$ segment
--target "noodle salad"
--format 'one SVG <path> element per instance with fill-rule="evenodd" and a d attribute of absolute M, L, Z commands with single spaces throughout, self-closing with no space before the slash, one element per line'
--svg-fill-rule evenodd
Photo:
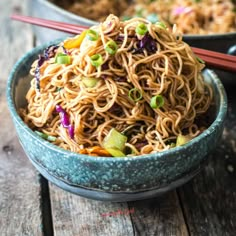
<path fill-rule="evenodd" d="M 142 18 L 134 18 L 127 21 L 122 21 L 114 15 L 109 15 L 105 21 L 84 31 L 79 35 L 66 39 L 57 45 L 52 45 L 45 49 L 43 53 L 33 64 L 30 72 L 33 77 L 26 97 L 28 105 L 25 109 L 20 109 L 19 113 L 26 124 L 40 136 L 58 146 L 70 151 L 88 155 L 121 157 L 122 156 L 137 156 L 167 150 L 186 143 L 207 128 L 206 124 L 198 121 L 205 119 L 208 110 L 212 103 L 213 92 L 210 86 L 205 82 L 201 72 L 204 67 L 204 62 L 194 54 L 189 46 L 182 39 L 175 28 L 170 30 L 162 22 L 152 23 Z"/>

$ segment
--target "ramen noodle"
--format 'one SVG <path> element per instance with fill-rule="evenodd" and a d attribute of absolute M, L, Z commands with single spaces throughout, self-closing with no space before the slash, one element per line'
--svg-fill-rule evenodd
<path fill-rule="evenodd" d="M 207 126 L 198 120 L 205 120 L 212 101 L 212 89 L 204 80 L 201 72 L 204 67 L 204 62 L 194 54 L 189 46 L 184 42 L 175 28 L 169 29 L 162 22 L 152 23 L 142 18 L 133 18 L 127 21 L 122 21 L 114 15 L 109 15 L 105 21 L 84 31 L 79 35 L 65 40 L 57 45 L 50 45 L 44 52 L 32 65 L 31 73 L 33 77 L 30 88 L 26 96 L 28 104 L 26 109 L 20 111 L 21 116 L 31 129 L 44 138 L 65 149 L 78 153 L 102 156 L 134 156 L 164 151 L 187 142 L 201 133 Z"/>

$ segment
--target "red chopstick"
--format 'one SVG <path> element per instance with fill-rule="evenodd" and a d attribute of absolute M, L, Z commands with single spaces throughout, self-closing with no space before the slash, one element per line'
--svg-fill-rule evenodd
<path fill-rule="evenodd" d="M 27 16 L 26 16 L 14 14 L 9 17 L 14 20 L 15 20 L 19 21 L 36 25 L 41 26 L 48 28 L 73 34 L 80 34 L 83 30 L 88 29 L 88 26 L 84 26 L 68 23 L 61 22 L 50 20 L 35 17 Z"/>
<path fill-rule="evenodd" d="M 236 56 L 226 54 L 208 50 L 203 49 L 194 47 L 191 47 L 195 54 L 198 56 L 207 63 L 208 66 L 212 66 L 218 68 L 230 71 L 236 72 Z"/>
<path fill-rule="evenodd" d="M 202 59 L 207 65 L 208 66 L 212 67 L 229 71 L 236 72 L 236 56 L 234 56 L 226 54 L 208 50 L 194 47 L 191 47 L 194 53 Z M 14 14 L 12 16 L 11 14 L 11 19 L 40 26 L 73 34 L 79 34 L 84 30 L 89 28 L 89 26 L 84 26 L 68 23 L 61 22 L 39 18 Z"/>

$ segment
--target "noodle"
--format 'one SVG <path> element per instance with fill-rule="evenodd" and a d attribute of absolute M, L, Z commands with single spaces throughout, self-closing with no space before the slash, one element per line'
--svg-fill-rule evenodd
<path fill-rule="evenodd" d="M 32 65 L 31 73 L 34 77 L 31 82 L 31 86 L 26 96 L 28 104 L 27 109 L 21 109 L 20 113 L 25 122 L 33 129 L 56 138 L 53 143 L 65 149 L 75 152 L 93 155 L 111 155 L 104 147 L 104 140 L 113 128 L 127 137 L 125 144 L 125 155 L 140 155 L 167 150 L 176 145 L 176 141 L 180 135 L 192 138 L 196 136 L 206 128 L 198 120 L 203 118 L 211 105 L 213 95 L 211 87 L 205 83 L 200 71 L 205 67 L 193 53 L 188 45 L 182 41 L 181 36 L 159 24 L 153 24 L 142 18 L 135 18 L 123 22 L 113 15 L 109 15 L 106 21 L 90 29 L 98 33 L 98 37 L 93 41 L 83 34 L 67 39 L 58 46 L 52 45 Z M 110 55 L 105 47 L 111 40 L 117 44 L 117 51 Z M 69 64 L 57 63 L 57 57 L 62 54 L 72 60 Z M 91 57 L 96 54 L 101 56 L 103 62 L 96 66 L 92 64 Z M 147 27 L 147 31 L 143 36 L 135 32 L 140 23 Z M 160 107 L 154 107 L 149 104 L 151 100 L 155 101 L 158 96 L 163 103 Z M 69 48 L 69 43 L 80 42 L 80 46 Z M 41 77 L 37 79 L 37 67 Z"/>
<path fill-rule="evenodd" d="M 103 21 L 108 14 L 112 13 L 126 19 L 132 17 L 142 17 L 152 21 L 162 21 L 171 28 L 175 23 L 179 30 L 184 34 L 210 34 L 219 33 L 236 32 L 236 6 L 235 1 L 231 0 L 161 0 L 163 1 L 155 0 L 152 1 L 148 0 L 135 0 L 131 1 L 125 0 L 121 1 L 99 0 L 84 0 L 80 1 L 72 0 L 68 1 L 53 1 L 69 11 L 92 20 Z"/>

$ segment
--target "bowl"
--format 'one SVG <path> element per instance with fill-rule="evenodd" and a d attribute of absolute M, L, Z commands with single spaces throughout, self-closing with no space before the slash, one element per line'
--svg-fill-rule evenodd
<path fill-rule="evenodd" d="M 118 202 L 145 199 L 162 194 L 184 184 L 199 172 L 209 158 L 209 154 L 215 149 L 221 137 L 227 110 L 227 99 L 223 84 L 213 71 L 206 69 L 203 74 L 207 82 L 212 86 L 214 93 L 214 109 L 211 113 L 212 117 L 211 125 L 203 132 L 198 136 L 186 144 L 169 150 L 157 153 L 134 157 L 97 157 L 74 153 L 58 147 L 41 138 L 25 124 L 18 114 L 18 109 L 26 105 L 25 95 L 30 85 L 31 76 L 29 76 L 29 71 L 32 63 L 45 48 L 52 44 L 58 44 L 59 40 L 34 48 L 23 56 L 14 66 L 9 76 L 7 87 L 7 95 L 8 107 L 20 142 L 29 159 L 39 172 L 47 179 L 56 185 L 65 190 L 84 197 L 97 200 Z"/>

